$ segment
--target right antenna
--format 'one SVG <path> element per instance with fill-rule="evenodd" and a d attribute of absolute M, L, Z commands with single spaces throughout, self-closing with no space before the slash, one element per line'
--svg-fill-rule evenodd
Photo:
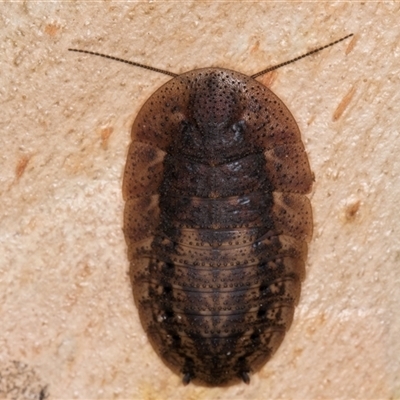
<path fill-rule="evenodd" d="M 354 35 L 350 34 L 342 38 L 331 43 L 316 49 L 306 53 L 293 59 L 274 66 L 270 67 L 259 72 L 251 76 L 251 78 L 255 78 L 269 72 L 277 69 L 281 67 L 289 64 L 299 60 L 303 58 L 321 51 L 322 50 L 334 45 Z"/>

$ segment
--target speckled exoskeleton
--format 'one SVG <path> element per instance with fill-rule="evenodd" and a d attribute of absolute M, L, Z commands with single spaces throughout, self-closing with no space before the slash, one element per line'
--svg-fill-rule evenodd
<path fill-rule="evenodd" d="M 248 384 L 251 373 L 260 369 L 277 350 L 291 324 L 305 274 L 305 261 L 313 227 L 311 206 L 306 194 L 310 192 L 313 179 L 308 160 L 295 119 L 281 100 L 254 78 L 283 64 L 267 69 L 250 77 L 234 71 L 218 68 L 197 69 L 180 75 L 134 63 L 129 63 L 174 76 L 145 102 L 134 122 L 123 182 L 123 195 L 125 200 L 124 231 L 128 247 L 133 293 L 142 324 L 154 349 L 168 366 L 182 376 L 185 384 L 194 381 L 213 386 L 229 384 L 241 379 Z"/>

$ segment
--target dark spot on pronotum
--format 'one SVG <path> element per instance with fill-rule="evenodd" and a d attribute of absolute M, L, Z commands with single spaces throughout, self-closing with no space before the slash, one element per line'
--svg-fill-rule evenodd
<path fill-rule="evenodd" d="M 174 346 L 180 346 L 181 342 L 181 338 L 178 334 L 174 334 L 174 332 L 171 336 L 171 337 L 173 341 Z"/>
<path fill-rule="evenodd" d="M 262 308 L 259 308 L 257 314 L 257 318 L 260 319 L 265 317 L 266 315 L 266 309 Z"/>
<path fill-rule="evenodd" d="M 170 285 L 165 285 L 163 288 L 163 293 L 166 295 L 170 295 L 172 292 L 172 286 Z"/>

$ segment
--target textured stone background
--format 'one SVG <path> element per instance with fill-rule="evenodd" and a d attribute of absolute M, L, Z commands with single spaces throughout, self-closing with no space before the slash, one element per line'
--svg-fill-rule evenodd
<path fill-rule="evenodd" d="M 395 2 L 157 2 L 32 2 L 0 4 L 0 99 L 1 105 L 0 134 L 0 397 L 12 398 L 10 393 L 35 393 L 36 398 L 83 399 L 109 398 L 154 399 L 400 399 L 400 234 L 399 230 L 400 172 L 400 4 Z M 247 385 L 210 389 L 190 385 L 186 387 L 159 360 L 148 343 L 132 300 L 127 274 L 126 246 L 123 239 L 121 181 L 132 123 L 143 102 L 169 77 L 107 60 L 68 52 L 67 47 L 77 47 L 118 56 L 177 72 L 208 66 L 220 66 L 251 74 L 353 32 L 356 37 L 260 79 L 282 98 L 299 123 L 316 179 L 311 199 L 314 208 L 315 228 L 307 265 L 308 272 L 293 326 L 273 359 Z"/>

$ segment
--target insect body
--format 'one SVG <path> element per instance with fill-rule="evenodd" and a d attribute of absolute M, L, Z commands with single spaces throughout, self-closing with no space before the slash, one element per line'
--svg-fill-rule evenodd
<path fill-rule="evenodd" d="M 128 247 L 132 288 L 142 324 L 155 350 L 170 368 L 183 376 L 184 384 L 192 380 L 214 386 L 228 384 L 240 379 L 248 383 L 252 372 L 259 370 L 278 348 L 291 324 L 295 306 L 299 299 L 301 282 L 304 277 L 308 242 L 312 233 L 312 215 L 310 203 L 306 195 L 311 190 L 312 176 L 298 127 L 292 115 L 277 96 L 255 79 L 234 71 L 217 68 L 207 68 L 192 71 L 176 76 L 155 92 L 142 107 L 133 125 L 132 138 L 124 175 L 123 192 L 125 201 L 124 231 Z"/>
<path fill-rule="evenodd" d="M 304 275 L 304 261 L 312 228 L 310 201 L 303 195 L 311 190 L 312 176 L 296 122 L 285 106 L 271 91 L 255 80 L 233 71 L 209 68 L 190 72 L 174 78 L 150 97 L 135 120 L 122 189 L 126 200 L 124 229 L 129 249 L 130 273 L 134 295 L 142 323 L 155 349 L 171 368 L 183 374 L 185 381 L 195 378 L 213 385 L 224 384 L 239 376 L 247 382 L 249 372 L 262 366 L 277 349 L 292 321 L 294 308 L 300 293 L 300 282 Z"/>

